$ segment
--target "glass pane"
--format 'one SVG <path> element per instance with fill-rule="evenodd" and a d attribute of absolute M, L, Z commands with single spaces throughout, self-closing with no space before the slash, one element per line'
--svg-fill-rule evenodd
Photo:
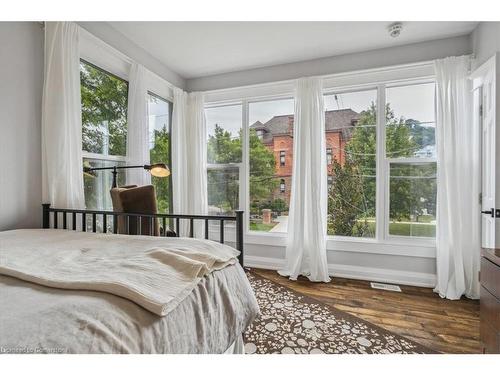
<path fill-rule="evenodd" d="M 220 164 L 221 166 L 217 168 L 208 168 L 207 182 L 209 211 L 210 214 L 232 214 L 235 210 L 239 208 L 239 165 L 235 163 L 241 163 L 242 159 L 242 143 L 241 139 L 242 115 L 242 104 L 236 105 L 208 108 L 205 111 L 207 124 L 207 158 L 208 164 Z"/>
<path fill-rule="evenodd" d="M 110 192 L 112 185 L 112 170 L 103 170 L 101 171 L 94 171 L 90 173 L 84 172 L 84 190 L 86 209 L 104 210 L 113 210 Z M 83 161 L 83 166 L 92 168 L 103 167 L 122 166 L 126 164 L 123 162 L 107 161 L 84 158 Z M 125 173 L 123 169 L 118 171 L 117 178 L 117 186 L 125 185 Z"/>
<path fill-rule="evenodd" d="M 250 230 L 272 232 L 287 232 L 293 164 L 293 133 L 294 99 L 285 99 L 270 101 L 249 103 L 250 136 L 249 143 L 250 169 Z"/>
<path fill-rule="evenodd" d="M 408 164 L 391 163 L 390 168 L 390 213 L 389 234 L 403 236 L 428 237 L 435 237 L 436 225 L 435 214 L 436 216 L 436 163 Z"/>
<path fill-rule="evenodd" d="M 376 227 L 376 112 L 377 93 L 376 89 L 365 91 L 325 95 L 325 122 L 328 171 L 328 234 L 333 235 L 355 237 L 375 237 Z"/>
<path fill-rule="evenodd" d="M 171 169 L 170 131 L 171 123 L 171 103 L 153 94 L 148 94 L 148 109 L 149 131 L 150 159 L 150 164 L 159 163 L 164 163 Z M 155 187 L 157 199 L 158 212 L 162 213 L 166 213 L 170 212 L 171 204 L 171 176 L 164 178 L 160 178 L 151 176 L 152 183 Z"/>
<path fill-rule="evenodd" d="M 435 88 L 435 83 L 427 83 L 415 85 L 387 88 L 386 93 L 387 106 L 386 109 L 386 153 L 388 158 L 416 157 L 417 158 L 436 158 L 435 137 L 435 108 L 434 104 Z"/>
<path fill-rule="evenodd" d="M 128 86 L 127 82 L 88 63 L 81 61 L 80 66 L 81 92 L 82 114 L 82 130 L 83 150 L 88 152 L 106 155 L 126 155 L 127 115 Z"/>
<path fill-rule="evenodd" d="M 208 141 L 207 150 L 207 160 L 209 164 L 241 163 L 242 158 L 241 135 L 242 119 L 242 105 L 227 106 L 210 108 L 205 109 Z"/>
<path fill-rule="evenodd" d="M 236 165 L 228 167 L 212 169 L 208 169 L 207 183 L 208 191 L 208 195 L 209 215 L 217 215 L 234 214 L 234 212 L 239 206 L 239 167 Z"/>

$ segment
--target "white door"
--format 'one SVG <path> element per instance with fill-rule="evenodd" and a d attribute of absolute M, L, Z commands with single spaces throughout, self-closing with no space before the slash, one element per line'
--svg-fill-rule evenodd
<path fill-rule="evenodd" d="M 495 106 L 495 70 L 488 69 L 483 78 L 483 85 L 477 90 L 478 94 L 477 99 L 480 99 L 480 120 L 482 132 L 482 209 L 481 221 L 482 231 L 482 247 L 495 248 L 495 222 L 496 212 L 495 205 L 496 157 Z"/>

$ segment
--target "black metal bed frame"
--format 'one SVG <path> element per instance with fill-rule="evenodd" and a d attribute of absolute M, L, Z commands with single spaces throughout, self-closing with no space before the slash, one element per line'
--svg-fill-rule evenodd
<path fill-rule="evenodd" d="M 160 214 L 126 213 L 110 211 L 96 210 L 53 208 L 48 204 L 42 204 L 42 226 L 45 230 L 51 228 L 51 213 L 53 213 L 52 228 L 57 229 L 68 229 L 68 214 L 71 214 L 72 230 L 77 231 L 77 215 L 81 215 L 82 222 L 81 229 L 83 232 L 87 232 L 87 217 L 91 217 L 92 221 L 91 232 L 97 233 L 97 220 L 99 216 L 102 217 L 102 233 L 108 233 L 108 216 L 112 216 L 112 233 L 118 233 L 118 217 L 125 217 L 127 222 L 131 216 L 137 219 L 140 235 L 153 235 L 152 231 L 153 225 L 149 225 L 150 233 L 143 234 L 141 230 L 142 226 L 142 220 L 146 219 L 153 223 L 153 219 L 157 219 L 162 221 L 163 229 L 163 236 L 167 236 L 166 226 L 167 220 L 175 220 L 175 233 L 178 238 L 180 230 L 180 220 L 189 220 L 189 237 L 194 237 L 194 220 L 201 220 L 205 222 L 204 231 L 204 235 L 205 239 L 209 239 L 209 221 L 219 221 L 219 242 L 224 244 L 224 223 L 228 221 L 234 221 L 236 224 L 236 249 L 240 251 L 239 262 L 242 267 L 244 263 L 243 220 L 243 211 L 239 210 L 235 212 L 236 216 L 198 215 L 172 214 Z M 58 216 L 60 212 L 62 215 L 62 228 L 60 228 Z"/>

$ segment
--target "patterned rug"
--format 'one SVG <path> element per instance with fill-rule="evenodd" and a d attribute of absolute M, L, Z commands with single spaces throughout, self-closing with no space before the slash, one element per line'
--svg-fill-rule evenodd
<path fill-rule="evenodd" d="M 249 280 L 255 292 L 261 311 L 261 316 L 254 321 L 244 334 L 245 350 L 246 354 L 270 354 L 274 353 L 291 354 L 332 354 L 405 353 L 436 353 L 431 350 L 401 336 L 392 333 L 386 330 L 354 316 L 341 311 L 253 273 L 247 272 Z"/>

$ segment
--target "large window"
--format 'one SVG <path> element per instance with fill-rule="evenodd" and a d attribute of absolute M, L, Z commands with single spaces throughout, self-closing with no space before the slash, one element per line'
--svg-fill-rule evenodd
<path fill-rule="evenodd" d="M 207 137 L 208 135 L 207 152 L 208 174 L 207 179 L 209 214 L 225 214 L 230 213 L 239 208 L 240 179 L 242 156 L 242 104 L 206 108 Z"/>
<path fill-rule="evenodd" d="M 290 189 L 292 177 L 293 159 L 293 129 L 294 99 L 282 99 L 278 100 L 254 102 L 248 104 L 249 123 L 249 182 L 250 230 L 269 232 L 286 232 L 288 225 L 288 213 L 290 201 Z"/>
<path fill-rule="evenodd" d="M 88 167 L 107 166 L 125 164 L 126 151 L 128 83 L 112 74 L 82 60 L 80 66 L 82 117 L 83 164 Z M 109 171 L 99 171 L 94 174 L 84 173 L 84 187 L 86 207 L 90 209 L 112 209 L 112 205 L 109 190 L 111 186 L 112 176 Z M 123 184 L 125 180 L 121 172 L 118 176 L 118 183 Z"/>
<path fill-rule="evenodd" d="M 388 235 L 420 237 L 435 237 L 436 224 L 435 220 L 436 212 L 436 159 L 435 136 L 435 83 L 425 83 L 404 86 L 390 87 L 386 89 L 386 160 L 389 176 L 389 224 Z"/>
<path fill-rule="evenodd" d="M 326 89 L 324 94 L 325 108 L 325 157 L 328 180 L 327 235 L 349 239 L 372 239 L 383 241 L 411 239 L 427 246 L 426 238 L 435 238 L 436 190 L 435 108 L 435 83 L 428 79 L 410 81 L 400 84 L 389 78 L 390 84 L 376 83 L 349 89 L 344 84 L 342 90 Z M 208 106 L 206 110 L 208 129 L 208 194 L 211 213 L 228 213 L 237 208 L 246 209 L 248 216 L 248 229 L 253 233 L 286 233 L 291 194 L 294 152 L 293 147 L 294 99 L 270 94 L 269 100 L 258 95 L 258 100 L 240 98 L 237 104 Z"/>
<path fill-rule="evenodd" d="M 159 163 L 164 163 L 171 168 L 171 145 L 170 141 L 171 127 L 171 114 L 172 106 L 170 102 L 157 95 L 152 93 L 148 93 L 148 112 L 149 134 L 150 164 Z M 164 178 L 160 178 L 151 176 L 152 183 L 155 187 L 157 199 L 158 212 L 163 213 L 167 213 L 171 211 L 172 203 L 172 193 L 171 176 Z"/>
<path fill-rule="evenodd" d="M 377 90 L 373 90 L 329 94 L 325 96 L 325 124 L 327 153 L 328 189 L 328 235 L 355 237 L 376 237 L 376 178 Z"/>

